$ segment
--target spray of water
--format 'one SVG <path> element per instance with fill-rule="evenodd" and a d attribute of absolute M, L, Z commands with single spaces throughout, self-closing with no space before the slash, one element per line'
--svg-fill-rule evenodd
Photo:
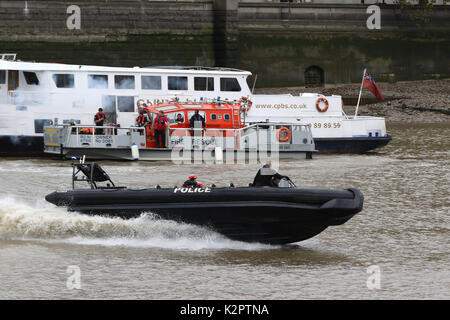
<path fill-rule="evenodd" d="M 128 220 L 98 216 L 90 216 L 68 211 L 42 202 L 32 205 L 26 204 L 12 197 L 0 198 L 0 240 L 31 240 L 90 245 L 145 247 L 157 247 L 175 249 L 227 249 L 250 250 L 270 249 L 274 246 L 244 243 L 230 240 L 211 230 L 198 226 L 159 219 L 151 214 L 145 214 L 137 218 Z"/>

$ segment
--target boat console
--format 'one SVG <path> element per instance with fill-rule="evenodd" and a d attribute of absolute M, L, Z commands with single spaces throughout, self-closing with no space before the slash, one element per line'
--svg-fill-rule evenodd
<path fill-rule="evenodd" d="M 86 182 L 90 185 L 91 189 L 123 189 L 127 187 L 117 187 L 108 175 L 99 164 L 93 162 L 89 163 L 79 162 L 81 163 L 72 163 L 73 172 L 72 173 L 72 187 L 75 191 L 75 182 Z M 106 186 L 99 186 L 96 184 L 100 182 L 108 182 Z"/>

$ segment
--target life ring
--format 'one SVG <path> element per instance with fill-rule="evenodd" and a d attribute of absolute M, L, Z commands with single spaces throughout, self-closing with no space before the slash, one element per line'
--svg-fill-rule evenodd
<path fill-rule="evenodd" d="M 250 109 L 252 105 L 252 102 L 248 99 L 250 98 L 245 97 L 241 97 L 238 101 L 238 104 L 248 112 Z"/>
<path fill-rule="evenodd" d="M 80 128 L 80 133 L 83 134 L 92 134 L 93 132 L 93 128 Z"/>
<path fill-rule="evenodd" d="M 329 104 L 327 100 L 328 99 L 326 99 L 322 97 L 323 98 L 319 98 L 316 103 L 316 107 L 319 112 L 326 112 L 328 110 Z M 321 104 L 319 103 L 323 102 L 325 103 L 325 107 L 323 108 L 321 108 L 319 104 Z"/>
<path fill-rule="evenodd" d="M 253 101 L 249 100 L 247 102 L 247 113 L 249 111 L 252 106 L 252 102 Z"/>
<path fill-rule="evenodd" d="M 289 140 L 290 136 L 290 132 L 288 128 L 286 127 L 282 127 L 278 130 L 277 134 L 278 136 L 278 140 L 281 142 L 287 142 Z M 285 132 L 285 136 L 283 139 L 281 136 L 282 132 Z"/>

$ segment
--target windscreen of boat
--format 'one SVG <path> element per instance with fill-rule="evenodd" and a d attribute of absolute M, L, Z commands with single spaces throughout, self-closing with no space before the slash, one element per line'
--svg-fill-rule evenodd
<path fill-rule="evenodd" d="M 199 115 L 201 115 L 206 122 L 206 115 L 205 111 L 199 111 Z M 188 118 L 190 121 L 191 117 L 195 114 L 195 111 L 188 111 Z"/>
<path fill-rule="evenodd" d="M 278 187 L 285 188 L 293 188 L 295 187 L 293 183 L 288 179 L 284 178 L 282 178 L 279 183 L 278 186 Z"/>
<path fill-rule="evenodd" d="M 203 105 L 189 104 L 183 104 L 182 106 L 186 108 L 190 108 L 199 109 L 203 108 Z"/>
<path fill-rule="evenodd" d="M 166 106 L 156 107 L 155 110 L 160 111 L 165 111 L 178 109 L 179 107 L 175 105 L 168 105 Z"/>

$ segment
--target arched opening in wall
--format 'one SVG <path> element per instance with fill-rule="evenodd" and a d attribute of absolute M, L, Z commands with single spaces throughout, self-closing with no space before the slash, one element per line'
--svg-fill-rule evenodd
<path fill-rule="evenodd" d="M 317 66 L 309 66 L 305 71 L 305 86 L 308 87 L 317 87 L 324 86 L 324 73 L 323 69 Z"/>

